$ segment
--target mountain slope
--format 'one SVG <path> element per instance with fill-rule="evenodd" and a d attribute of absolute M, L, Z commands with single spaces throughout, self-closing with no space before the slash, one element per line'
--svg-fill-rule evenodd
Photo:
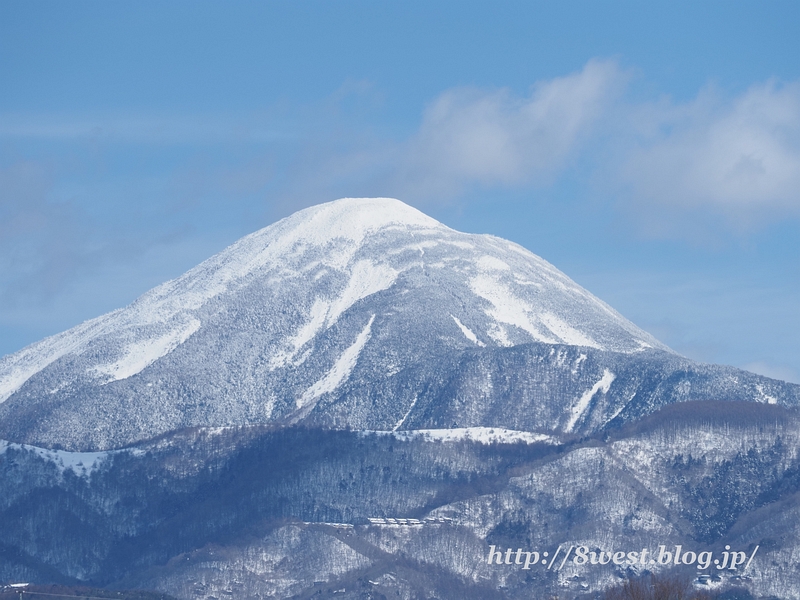
<path fill-rule="evenodd" d="M 128 442 L 181 426 L 262 422 L 285 417 L 302 418 L 346 380 L 363 353 L 375 365 L 374 376 L 385 377 L 454 349 L 509 346 L 534 341 L 625 352 L 664 347 L 544 261 L 517 245 L 491 236 L 459 234 L 399 201 L 384 199 L 347 199 L 309 208 L 245 238 L 178 278 L 153 289 L 129 306 L 42 341 L 0 360 L 0 435 L 52 445 L 60 443 L 72 447 L 98 447 Z M 37 423 L 35 432 L 24 432 L 7 424 L 20 414 Z M 97 431 L 118 428 L 114 438 L 98 437 Z M 125 423 L 109 423 L 124 411 Z M 134 403 L 142 410 L 125 410 Z"/>
<path fill-rule="evenodd" d="M 574 282 L 545 261 L 517 245 L 492 236 L 458 233 L 399 201 L 387 199 L 345 199 L 306 209 L 248 236 L 183 275 L 148 292 L 132 304 L 0 359 L 0 439 L 79 451 L 114 448 L 182 427 L 304 422 L 322 427 L 384 430 L 452 426 L 496 426 L 533 431 L 588 432 L 633 413 L 632 399 L 642 415 L 662 403 L 690 398 L 694 379 L 669 370 L 698 371 Z M 732 377 L 749 380 L 744 399 L 800 405 L 797 388 L 749 375 L 710 370 L 701 386 L 713 398 L 723 399 Z M 623 372 L 642 369 L 645 362 L 661 373 L 654 381 L 640 378 L 632 385 Z"/>
<path fill-rule="evenodd" d="M 96 584 L 159 589 L 181 598 L 370 597 L 369 590 L 400 598 L 484 598 L 577 597 L 584 592 L 598 592 L 632 572 L 628 565 L 566 563 L 555 570 L 542 565 L 526 570 L 518 563 L 486 564 L 490 547 L 547 551 L 581 545 L 593 550 L 648 550 L 656 557 L 659 545 L 721 556 L 726 546 L 751 554 L 757 544 L 760 549 L 748 571 L 682 565 L 678 571 L 689 577 L 715 577 L 720 586 L 746 585 L 756 597 L 800 598 L 797 566 L 800 420 L 793 410 L 749 402 L 682 402 L 609 433 L 568 441 L 557 438 L 511 442 L 430 439 L 425 435 L 263 427 L 182 430 L 120 451 L 85 457 L 14 445 L 0 448 L 0 579 L 91 581 Z"/>

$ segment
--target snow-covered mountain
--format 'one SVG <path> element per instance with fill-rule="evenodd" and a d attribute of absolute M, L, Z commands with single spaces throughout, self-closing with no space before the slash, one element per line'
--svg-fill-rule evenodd
<path fill-rule="evenodd" d="M 158 433 L 181 425 L 246 423 L 309 414 L 322 397 L 335 392 L 367 355 L 377 377 L 386 378 L 443 349 L 512 345 L 534 341 L 627 352 L 664 347 L 547 263 L 518 245 L 494 237 L 462 234 L 452 230 L 399 201 L 387 199 L 344 199 L 305 210 L 246 237 L 177 279 L 151 290 L 131 305 L 44 340 L 0 361 L 0 392 L 4 423 L 21 412 L 36 411 L 41 441 L 60 443 L 59 437 L 43 435 L 55 420 L 66 430 L 106 428 L 108 418 L 125 417 L 129 437 Z M 372 426 L 395 424 L 375 419 Z"/>
<path fill-rule="evenodd" d="M 659 392 L 667 399 L 651 401 L 657 386 L 636 376 L 655 361 L 691 371 L 697 365 L 674 366 L 678 356 L 542 259 L 516 244 L 496 237 L 458 233 L 400 201 L 389 199 L 344 199 L 306 209 L 246 237 L 176 279 L 151 290 L 129 306 L 90 321 L 0 359 L 0 439 L 75 450 L 105 450 L 186 426 L 218 426 L 301 421 L 322 427 L 379 430 L 462 426 L 495 426 L 543 432 L 593 430 L 629 413 L 639 414 L 665 402 L 691 398 L 693 381 L 674 380 Z M 745 378 L 751 399 L 797 405 L 798 398 L 770 380 L 740 373 L 711 376 L 720 382 Z M 661 379 L 669 380 L 672 371 L 662 369 Z M 704 393 L 721 387 L 705 384 Z"/>
<path fill-rule="evenodd" d="M 642 570 L 609 564 L 530 569 L 486 563 L 489 548 L 657 549 L 660 544 L 727 554 L 727 546 L 759 555 L 749 572 L 687 569 L 701 587 L 800 600 L 796 585 L 800 529 L 795 525 L 800 487 L 800 387 L 724 366 L 697 364 L 669 350 L 539 257 L 506 240 L 454 231 L 395 199 L 347 199 L 309 208 L 245 238 L 175 280 L 159 286 L 128 306 L 0 359 L 0 581 L 31 581 L 155 588 L 186 600 L 222 598 L 529 598 L 531 593 L 572 598 L 602 590 Z"/>

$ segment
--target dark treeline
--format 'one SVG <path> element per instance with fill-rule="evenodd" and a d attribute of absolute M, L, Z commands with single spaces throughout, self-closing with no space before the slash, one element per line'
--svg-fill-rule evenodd
<path fill-rule="evenodd" d="M 223 544 L 264 534 L 288 521 L 362 523 L 369 517 L 421 517 L 433 508 L 494 488 L 521 464 L 539 460 L 557 451 L 552 446 L 517 444 L 488 447 L 470 442 L 451 444 L 421 441 L 400 441 L 391 436 L 298 428 L 267 430 L 241 428 L 212 436 L 184 431 L 168 444 L 153 442 L 144 457 L 125 452 L 116 454 L 87 479 L 66 469 L 61 477 L 55 467 L 29 451 L 10 449 L 0 457 L 0 486 L 16 491 L 0 499 L 0 538 L 8 549 L 0 580 L 25 580 L 26 573 L 40 581 L 65 582 L 81 580 L 105 585 L 141 568 L 165 563 L 172 557 L 210 543 Z"/>

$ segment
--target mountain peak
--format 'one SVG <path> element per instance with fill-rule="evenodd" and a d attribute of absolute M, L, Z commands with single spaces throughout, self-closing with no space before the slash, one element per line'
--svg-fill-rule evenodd
<path fill-rule="evenodd" d="M 321 241 L 335 237 L 344 237 L 357 241 L 363 239 L 365 234 L 383 228 L 397 226 L 432 228 L 441 228 L 446 227 L 422 212 L 399 200 L 390 198 L 344 198 L 313 206 L 295 213 L 288 218 L 292 223 L 297 222 L 304 224 L 305 234 Z"/>
<path fill-rule="evenodd" d="M 176 280 L 163 284 L 141 298 L 145 300 L 173 296 L 183 290 L 188 293 L 180 295 L 180 304 L 175 309 L 197 306 L 225 290 L 228 286 L 259 271 L 281 268 L 289 260 L 311 254 L 318 254 L 320 261 L 334 268 L 345 268 L 366 238 L 380 231 L 393 229 L 411 235 L 416 230 L 450 230 L 434 219 L 398 200 L 386 198 L 345 198 L 304 209 L 242 238 L 217 255 L 205 261 Z"/>
<path fill-rule="evenodd" d="M 0 433 L 16 431 L 15 441 L 53 444 L 68 440 L 76 447 L 108 447 L 183 426 L 240 424 L 309 418 L 330 426 L 393 428 L 404 421 L 415 404 L 410 386 L 375 406 L 362 387 L 353 397 L 358 381 L 369 387 L 398 384 L 408 374 L 453 353 L 488 350 L 534 343 L 575 346 L 595 350 L 634 353 L 647 349 L 669 350 L 542 259 L 518 245 L 493 236 L 462 234 L 396 199 L 347 198 L 307 208 L 243 238 L 176 279 L 156 287 L 125 308 L 97 318 L 0 359 Z"/>

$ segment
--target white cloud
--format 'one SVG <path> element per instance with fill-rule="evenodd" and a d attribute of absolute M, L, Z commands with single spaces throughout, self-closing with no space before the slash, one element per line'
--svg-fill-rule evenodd
<path fill-rule="evenodd" d="M 626 76 L 614 61 L 590 60 L 580 72 L 535 84 L 529 97 L 517 97 L 508 90 L 490 91 L 473 88 L 459 88 L 445 91 L 426 110 L 420 129 L 405 148 L 399 177 L 412 193 L 425 196 L 437 194 L 454 195 L 469 185 L 510 185 L 547 183 L 563 171 L 614 99 L 624 89 Z"/>
<path fill-rule="evenodd" d="M 618 170 L 620 181 L 629 188 L 629 199 L 643 210 L 652 209 L 657 215 L 678 220 L 696 211 L 724 217 L 728 222 L 745 229 L 771 219 L 800 213 L 800 84 L 782 85 L 772 81 L 751 88 L 728 102 L 720 100 L 713 91 L 702 92 L 694 101 L 682 105 L 636 106 L 629 108 L 639 127 L 638 141 L 627 145 Z"/>
<path fill-rule="evenodd" d="M 592 59 L 578 72 L 534 83 L 526 96 L 504 89 L 456 88 L 443 91 L 425 110 L 418 128 L 401 141 L 394 141 L 369 126 L 362 104 L 379 106 L 380 102 L 361 98 L 371 90 L 369 82 L 348 82 L 323 103 L 240 114 L 63 117 L 43 115 L 0 115 L 0 139 L 78 143 L 110 153 L 131 144 L 152 144 L 146 151 L 171 153 L 177 145 L 189 147 L 207 161 L 197 169 L 185 168 L 192 194 L 212 197 L 267 194 L 282 214 L 311 203 L 341 196 L 395 196 L 417 204 L 455 197 L 475 189 L 543 187 L 553 185 L 566 173 L 581 175 L 588 167 L 620 203 L 624 215 L 634 215 L 642 231 L 668 237 L 707 237 L 709 231 L 736 229 L 745 231 L 775 220 L 800 215 L 800 84 L 761 83 L 730 99 L 708 88 L 690 102 L 625 100 L 630 74 L 612 60 Z M 359 107 L 349 113 L 344 99 Z"/>
<path fill-rule="evenodd" d="M 583 164 L 590 164 L 623 202 L 623 208 L 635 216 L 644 230 L 669 237 L 705 237 L 721 229 L 746 231 L 775 220 L 800 215 L 800 83 L 783 84 L 773 81 L 757 84 L 737 96 L 725 98 L 711 88 L 701 91 L 694 100 L 685 103 L 623 100 L 629 77 L 614 61 L 593 59 L 578 73 L 536 83 L 527 97 L 520 97 L 505 89 L 492 91 L 474 88 L 458 88 L 445 91 L 426 109 L 420 127 L 407 143 L 375 160 L 391 160 L 395 165 L 383 168 L 394 173 L 391 192 L 412 199 L 455 196 L 478 185 L 484 188 L 551 185 L 581 158 Z"/>

